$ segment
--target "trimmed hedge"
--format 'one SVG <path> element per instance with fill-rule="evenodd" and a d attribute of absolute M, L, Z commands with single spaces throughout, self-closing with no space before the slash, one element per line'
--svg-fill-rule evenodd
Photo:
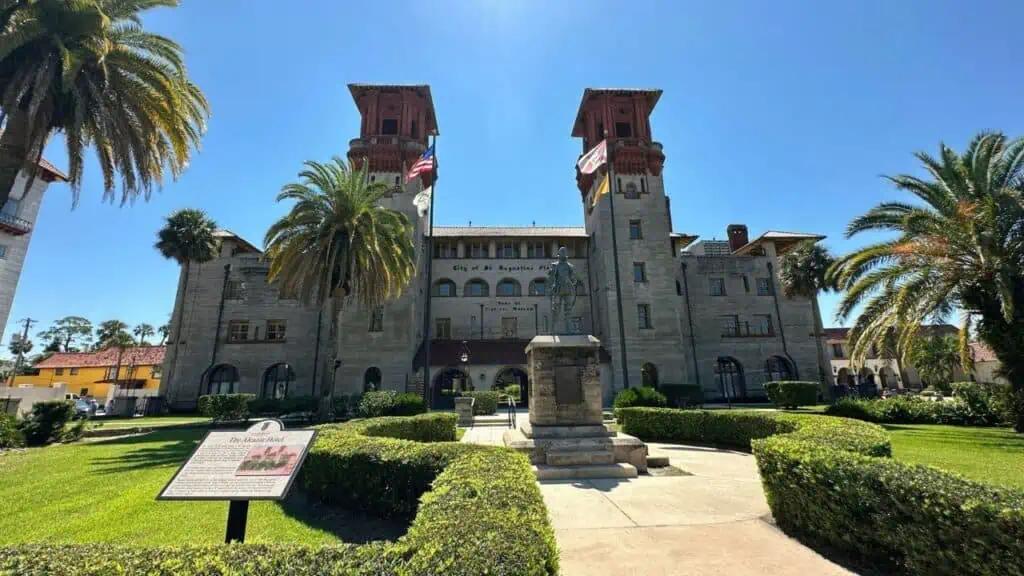
<path fill-rule="evenodd" d="M 704 401 L 704 392 L 702 386 L 695 384 L 663 384 L 657 388 L 666 398 L 668 406 L 679 408 L 693 407 L 703 405 Z"/>
<path fill-rule="evenodd" d="M 780 528 L 811 543 L 841 552 L 854 562 L 878 572 L 921 575 L 1003 575 L 1024 573 L 1024 491 L 999 488 L 974 482 L 936 468 L 905 464 L 888 458 L 891 451 L 886 433 L 878 425 L 843 418 L 758 411 L 688 411 L 646 408 L 622 409 L 624 431 L 647 440 L 715 443 L 751 449 L 756 458 L 767 501 Z"/>
<path fill-rule="evenodd" d="M 813 405 L 817 402 L 820 385 L 816 382 L 802 381 L 773 381 L 765 383 L 764 387 L 770 401 L 779 407 L 795 409 L 801 406 Z"/>
<path fill-rule="evenodd" d="M 501 397 L 501 393 L 494 391 L 465 391 L 458 395 L 465 397 L 471 397 L 476 398 L 473 407 L 473 415 L 491 415 L 497 413 L 498 404 Z"/>
<path fill-rule="evenodd" d="M 427 415 L 361 420 L 322 427 L 302 469 L 300 482 L 313 497 L 354 506 L 384 515 L 415 515 L 406 534 L 397 541 L 356 546 L 349 544 L 314 547 L 298 545 L 243 545 L 159 547 L 121 547 L 104 544 L 19 546 L 0 549 L 0 574 L 78 575 L 139 574 L 167 576 L 207 576 L 217 574 L 362 575 L 399 574 L 413 576 L 492 574 L 498 576 L 558 574 L 558 552 L 544 503 L 527 457 L 505 449 L 443 441 L 454 438 L 458 416 L 450 413 L 436 413 Z M 434 443 L 415 442 L 409 439 L 423 439 Z"/>
<path fill-rule="evenodd" d="M 358 413 L 360 417 L 367 418 L 390 416 L 410 416 L 425 413 L 427 408 L 422 397 L 412 393 L 400 393 L 390 390 L 365 392 L 360 398 Z"/>
<path fill-rule="evenodd" d="M 250 399 L 247 406 L 249 414 L 256 416 L 277 416 L 300 413 L 313 413 L 317 411 L 318 407 L 318 398 L 311 396 L 298 396 L 279 399 L 271 398 L 254 398 Z"/>
<path fill-rule="evenodd" d="M 209 417 L 216 421 L 239 421 L 246 420 L 249 415 L 249 402 L 257 397 L 253 394 L 226 394 L 222 395 L 208 395 L 200 396 L 198 403 L 198 410 L 201 415 Z"/>
<path fill-rule="evenodd" d="M 362 395 L 359 393 L 350 395 L 340 394 L 333 397 L 333 408 L 336 420 L 345 420 L 357 417 Z"/>
<path fill-rule="evenodd" d="M 903 397 L 869 400 L 846 398 L 838 400 L 826 409 L 826 414 L 878 423 L 893 424 L 942 424 L 968 426 L 995 426 L 1012 420 L 1012 408 L 1000 390 L 982 384 L 966 382 L 954 384 L 954 399 L 950 401 L 932 401 L 914 397 Z"/>

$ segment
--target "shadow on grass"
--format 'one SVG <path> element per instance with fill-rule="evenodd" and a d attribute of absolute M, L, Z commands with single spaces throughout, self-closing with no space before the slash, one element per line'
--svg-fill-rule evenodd
<path fill-rule="evenodd" d="M 882 424 L 888 432 L 897 432 L 906 439 L 927 442 L 961 443 L 966 446 L 971 445 L 1009 450 L 1015 452 L 1019 451 L 1024 452 L 1024 434 L 1015 433 L 1012 428 L 976 427 L 957 427 L 947 426 L 940 428 L 927 427 L 923 429 L 921 425 Z"/>
<path fill-rule="evenodd" d="M 276 503 L 285 514 L 311 527 L 330 533 L 347 543 L 360 544 L 377 541 L 396 540 L 405 534 L 409 523 L 400 519 L 383 519 L 340 508 L 318 503 L 309 498 L 298 486 L 294 486 L 286 499 Z"/>
<path fill-rule="evenodd" d="M 207 431 L 200 429 L 157 431 L 139 435 L 122 437 L 88 443 L 87 447 L 101 453 L 91 460 L 98 472 L 104 474 L 117 473 L 152 468 L 178 465 L 182 464 L 195 448 Z"/>

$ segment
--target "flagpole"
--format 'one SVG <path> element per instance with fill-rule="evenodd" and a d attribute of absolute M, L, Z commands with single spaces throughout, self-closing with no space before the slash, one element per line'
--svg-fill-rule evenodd
<path fill-rule="evenodd" d="M 629 382 L 627 364 L 627 357 L 621 291 L 621 286 L 619 270 L 619 256 L 617 246 L 616 221 L 614 207 L 615 186 L 616 180 L 614 168 L 614 143 L 606 138 L 608 174 L 609 182 L 609 202 L 611 226 L 611 234 L 613 253 L 613 265 L 617 307 L 617 313 L 619 328 L 620 347 L 623 383 L 625 388 L 629 388 Z"/>
<path fill-rule="evenodd" d="M 423 327 L 424 347 L 423 384 L 423 394 L 425 405 L 429 411 L 431 406 L 430 381 L 431 343 L 430 324 L 432 293 L 433 230 L 434 220 L 434 199 L 436 195 L 436 170 L 437 166 L 436 141 L 436 134 L 431 137 L 429 147 L 431 154 L 431 170 L 430 182 L 431 192 L 429 202 L 429 232 L 426 236 L 426 283 Z"/>

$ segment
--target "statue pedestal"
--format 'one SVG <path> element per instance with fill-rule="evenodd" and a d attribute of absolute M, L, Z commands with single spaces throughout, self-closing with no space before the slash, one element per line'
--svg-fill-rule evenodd
<path fill-rule="evenodd" d="M 634 477 L 647 470 L 647 446 L 634 437 L 610 431 L 602 422 L 602 389 L 600 379 L 599 352 L 600 342 L 596 337 L 585 335 L 536 336 L 526 348 L 530 380 L 529 421 L 521 424 L 519 430 L 507 430 L 503 437 L 505 445 L 529 456 L 539 479 L 602 478 Z"/>

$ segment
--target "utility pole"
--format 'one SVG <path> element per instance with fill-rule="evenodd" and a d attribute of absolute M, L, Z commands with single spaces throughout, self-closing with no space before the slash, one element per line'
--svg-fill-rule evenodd
<path fill-rule="evenodd" d="M 34 319 L 28 317 L 18 321 L 24 324 L 23 332 L 21 338 L 22 342 L 28 342 L 28 335 L 30 328 L 34 324 L 38 322 Z M 14 379 L 17 374 L 24 356 L 23 348 L 19 348 L 18 354 L 16 358 L 15 366 L 11 376 L 9 386 L 13 387 Z"/>

